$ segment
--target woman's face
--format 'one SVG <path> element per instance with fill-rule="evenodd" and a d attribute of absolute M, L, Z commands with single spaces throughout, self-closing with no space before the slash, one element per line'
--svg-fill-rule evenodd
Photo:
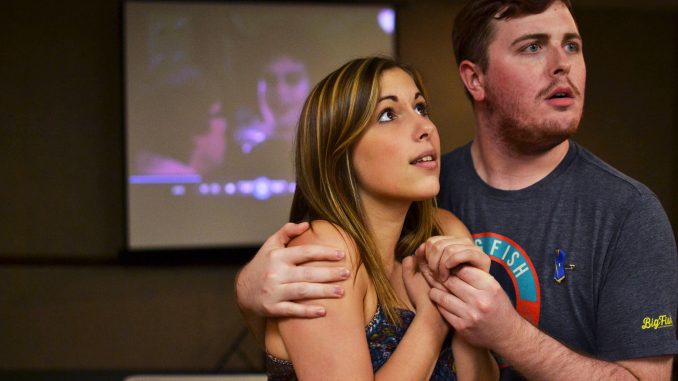
<path fill-rule="evenodd" d="M 369 125 L 355 147 L 353 153 L 353 165 L 360 188 L 361 196 L 364 201 L 372 200 L 380 203 L 396 201 L 410 202 L 427 199 L 435 196 L 439 190 L 440 146 L 437 128 L 428 117 L 426 101 L 410 75 L 397 67 L 383 72 L 379 81 L 380 92 L 377 107 Z"/>

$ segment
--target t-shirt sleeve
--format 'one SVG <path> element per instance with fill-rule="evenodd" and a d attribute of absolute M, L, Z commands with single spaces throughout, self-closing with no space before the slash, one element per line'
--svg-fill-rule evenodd
<path fill-rule="evenodd" d="M 656 197 L 652 193 L 642 195 L 631 206 L 606 257 L 606 264 L 598 297 L 596 341 L 600 357 L 610 361 L 642 357 L 674 354 L 678 353 L 678 341 L 676 337 L 676 315 L 678 307 L 678 257 L 674 235 L 666 214 Z"/>

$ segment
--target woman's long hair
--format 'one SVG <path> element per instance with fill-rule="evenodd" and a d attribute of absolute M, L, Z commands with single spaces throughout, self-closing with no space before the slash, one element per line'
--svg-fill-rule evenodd
<path fill-rule="evenodd" d="M 356 268 L 364 265 L 374 285 L 377 297 L 388 318 L 395 323 L 401 322 L 394 310 L 399 301 L 389 281 L 371 231 L 366 224 L 366 215 L 359 195 L 357 182 L 351 159 L 353 149 L 368 125 L 376 108 L 379 95 L 379 79 L 385 71 L 397 68 L 407 72 L 413 79 L 418 89 L 426 96 L 419 74 L 411 68 L 385 57 L 368 57 L 350 61 L 320 81 L 312 90 L 305 103 L 299 121 L 295 149 L 296 188 L 289 218 L 293 222 L 323 219 L 344 230 L 353 241 L 359 254 L 359 261 Z M 429 237 L 441 233 L 435 217 L 436 200 L 432 198 L 427 200 L 414 202 L 408 211 L 401 236 L 396 246 L 395 259 L 402 260 L 405 256 L 413 254 L 417 247 Z"/>

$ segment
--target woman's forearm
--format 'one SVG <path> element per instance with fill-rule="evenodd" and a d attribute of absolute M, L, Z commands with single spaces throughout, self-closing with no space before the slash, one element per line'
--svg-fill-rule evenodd
<path fill-rule="evenodd" d="M 379 370 L 375 375 L 375 380 L 421 380 L 430 378 L 440 353 L 442 344 L 448 331 L 447 325 L 440 317 L 434 307 L 429 311 L 420 311 L 416 315 L 396 349 L 389 359 Z"/>
<path fill-rule="evenodd" d="M 499 380 L 499 371 L 497 363 L 489 350 L 473 346 L 467 342 L 459 335 L 455 335 L 452 342 L 452 347 L 455 363 L 457 379 L 461 381 L 478 381 Z"/>

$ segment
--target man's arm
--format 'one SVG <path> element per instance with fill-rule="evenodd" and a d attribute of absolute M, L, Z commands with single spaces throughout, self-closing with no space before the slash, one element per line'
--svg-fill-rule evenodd
<path fill-rule="evenodd" d="M 605 380 L 670 380 L 673 356 L 659 356 L 612 362 L 600 360 L 585 356 L 573 351 L 532 325 L 518 314 L 500 285 L 492 276 L 481 270 L 467 265 L 460 269 L 443 283 L 449 292 L 438 289 L 431 289 L 431 297 L 438 306 L 441 313 L 457 332 L 472 344 L 490 349 L 505 359 L 518 371 L 530 380 L 563 380 L 582 379 Z"/>
<path fill-rule="evenodd" d="M 349 278 L 350 272 L 344 267 L 302 267 L 298 265 L 311 261 L 341 261 L 346 255 L 338 249 L 319 245 L 309 245 L 286 248 L 287 243 L 308 229 L 309 223 L 292 224 L 288 223 L 267 239 L 252 260 L 237 274 L 235 283 L 237 304 L 250 330 L 259 342 L 263 343 L 265 324 L 264 317 L 288 317 L 311 318 L 325 315 L 324 307 L 317 305 L 302 305 L 294 301 L 312 298 L 340 298 L 344 292 L 343 288 L 325 283 L 339 281 Z"/>

